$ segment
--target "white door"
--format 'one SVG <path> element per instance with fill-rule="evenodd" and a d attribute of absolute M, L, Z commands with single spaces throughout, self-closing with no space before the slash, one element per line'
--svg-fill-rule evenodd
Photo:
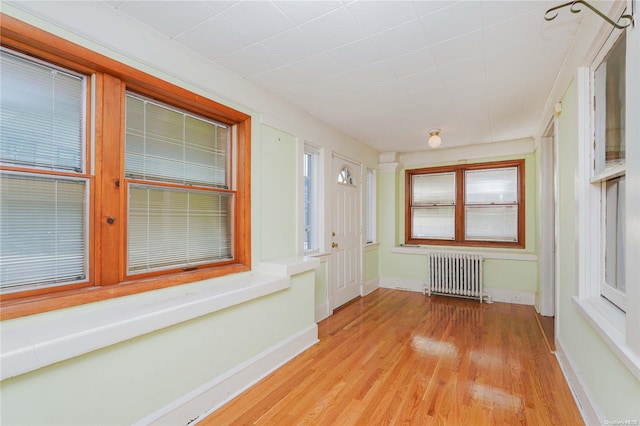
<path fill-rule="evenodd" d="M 360 272 L 361 251 L 360 246 L 361 237 L 360 233 L 361 227 L 360 190 L 359 186 L 361 166 L 357 164 L 339 157 L 333 157 L 334 196 L 331 245 L 332 249 L 332 283 L 331 287 L 333 294 L 332 310 L 361 295 Z"/>

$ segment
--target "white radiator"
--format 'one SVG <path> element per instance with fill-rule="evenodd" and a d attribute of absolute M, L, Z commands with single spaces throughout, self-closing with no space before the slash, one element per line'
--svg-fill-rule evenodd
<path fill-rule="evenodd" d="M 474 254 L 433 252 L 428 255 L 429 270 L 429 274 L 426 291 L 428 295 L 435 294 L 447 295 L 470 298 L 478 298 L 482 303 L 483 297 L 482 262 L 482 256 Z"/>

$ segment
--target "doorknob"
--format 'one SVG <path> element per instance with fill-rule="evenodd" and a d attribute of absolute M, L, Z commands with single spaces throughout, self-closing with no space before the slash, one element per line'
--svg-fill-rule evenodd
<path fill-rule="evenodd" d="M 332 248 L 338 248 L 339 244 L 335 242 L 332 242 Z"/>

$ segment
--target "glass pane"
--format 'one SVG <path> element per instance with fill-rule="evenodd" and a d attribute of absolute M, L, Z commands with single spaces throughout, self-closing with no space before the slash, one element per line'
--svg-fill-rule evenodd
<path fill-rule="evenodd" d="M 2 162 L 18 165 L 40 167 L 68 171 L 83 172 L 84 79 L 80 77 L 15 56 L 3 51 L 0 58 L 0 120 L 2 124 L 0 128 L 0 155 Z"/>
<path fill-rule="evenodd" d="M 75 282 L 86 279 L 86 181 L 59 178 L 30 177 L 23 175 L 13 175 L 3 174 L 1 178 L 0 217 L 0 284 L 2 288 L 18 287 L 28 285 L 43 285 Z"/>
<path fill-rule="evenodd" d="M 465 239 L 470 240 L 499 241 L 517 241 L 518 229 L 518 206 L 475 206 L 475 207 L 465 207 L 466 229 L 466 234 Z"/>
<path fill-rule="evenodd" d="M 455 207 L 423 207 L 421 208 L 412 208 L 412 238 L 442 239 L 453 240 L 455 236 L 455 232 L 454 228 L 455 222 Z"/>
<path fill-rule="evenodd" d="M 151 180 L 227 188 L 227 169 L 230 135 L 229 128 L 214 123 L 131 95 L 127 95 L 126 118 L 126 147 L 125 168 L 128 177 Z"/>
<path fill-rule="evenodd" d="M 355 186 L 355 183 L 353 175 L 349 167 L 345 166 L 340 170 L 338 177 L 338 183 L 347 184 L 345 185 Z"/>
<path fill-rule="evenodd" d="M 303 199 L 304 207 L 304 251 L 314 248 L 314 241 L 312 241 L 312 220 L 313 210 L 312 187 L 313 165 L 313 155 L 305 152 L 304 157 L 304 201 Z"/>
<path fill-rule="evenodd" d="M 625 236 L 624 232 L 625 214 L 625 180 L 624 177 L 612 180 L 606 183 L 606 224 L 605 269 L 605 283 L 623 293 L 626 293 L 625 274 L 625 255 L 624 248 Z"/>
<path fill-rule="evenodd" d="M 626 33 L 623 32 L 594 73 L 595 105 L 596 169 L 596 173 L 601 172 L 610 167 L 623 163 L 625 159 L 625 120 L 626 108 L 625 104 L 626 54 Z"/>
<path fill-rule="evenodd" d="M 454 204 L 456 191 L 455 184 L 455 173 L 444 173 L 417 175 L 412 175 L 412 205 L 416 206 L 423 205 L 446 204 Z"/>
<path fill-rule="evenodd" d="M 490 169 L 465 172 L 465 196 L 466 204 L 500 204 L 517 203 L 518 199 L 518 170 L 515 166 L 510 168 Z"/>
<path fill-rule="evenodd" d="M 132 273 L 136 273 L 215 262 L 232 258 L 232 195 L 205 191 L 170 189 L 131 185 L 129 195 L 128 252 L 128 270 Z"/>

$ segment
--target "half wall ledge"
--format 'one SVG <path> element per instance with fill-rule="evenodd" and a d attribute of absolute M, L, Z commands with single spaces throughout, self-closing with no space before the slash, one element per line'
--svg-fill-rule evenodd
<path fill-rule="evenodd" d="M 252 271 L 137 294 L 20 318 L 2 321 L 0 329 L 1 350 L 0 359 L 0 380 L 16 376 L 183 322 L 289 288 L 291 284 L 291 276 L 312 270 L 320 265 L 320 260 L 311 258 L 297 257 L 296 258 L 276 259 L 260 263 L 256 272 Z"/>

